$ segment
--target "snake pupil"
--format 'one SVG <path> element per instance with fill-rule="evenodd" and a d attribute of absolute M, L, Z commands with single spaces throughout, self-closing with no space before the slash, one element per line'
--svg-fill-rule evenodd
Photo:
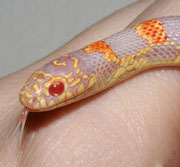
<path fill-rule="evenodd" d="M 62 94 L 64 91 L 64 84 L 61 82 L 56 82 L 52 84 L 51 84 L 49 88 L 49 91 L 50 95 L 54 96 L 58 96 Z"/>

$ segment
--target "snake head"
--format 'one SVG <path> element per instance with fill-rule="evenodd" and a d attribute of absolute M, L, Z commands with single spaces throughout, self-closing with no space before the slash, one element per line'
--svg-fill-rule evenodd
<path fill-rule="evenodd" d="M 54 109 L 68 104 L 79 100 L 82 98 L 89 96 L 90 91 L 94 86 L 96 82 L 96 78 L 95 73 L 92 73 L 92 69 L 90 70 L 88 66 L 85 62 L 76 57 L 69 55 L 64 55 L 57 59 L 52 61 L 45 65 L 41 68 L 33 72 L 32 74 L 26 82 L 20 92 L 19 98 L 21 103 L 31 111 L 46 111 Z"/>

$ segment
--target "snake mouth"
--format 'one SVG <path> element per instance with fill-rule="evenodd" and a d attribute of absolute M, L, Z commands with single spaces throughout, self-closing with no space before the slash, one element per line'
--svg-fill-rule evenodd
<path fill-rule="evenodd" d="M 43 112 L 53 110 L 57 108 L 62 107 L 74 102 L 78 101 L 80 97 L 81 96 L 90 89 L 92 88 L 88 88 L 87 90 L 75 96 L 72 97 L 74 98 L 67 99 L 61 102 L 55 104 L 51 106 L 48 106 L 44 108 L 38 108 L 36 109 L 32 107 L 34 106 L 30 105 L 26 106 L 28 105 L 25 105 L 27 109 L 28 108 L 30 112 L 41 112 L 41 111 Z"/>
<path fill-rule="evenodd" d="M 66 100 L 60 103 L 55 104 L 51 106 L 49 106 L 45 108 L 34 109 L 34 108 L 27 106 L 25 107 L 28 108 L 29 111 L 32 112 L 42 112 L 54 110 L 54 109 L 62 107 L 74 102 L 76 102 L 74 99 L 75 98 L 77 98 L 83 94 L 84 93 L 82 93 L 78 95 L 73 97 L 73 99 L 71 99 Z M 70 101 L 69 102 L 69 103 L 66 102 Z"/>

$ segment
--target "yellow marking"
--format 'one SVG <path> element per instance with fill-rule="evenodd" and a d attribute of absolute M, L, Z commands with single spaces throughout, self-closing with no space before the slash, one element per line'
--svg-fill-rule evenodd
<path fill-rule="evenodd" d="M 180 63 L 180 55 L 176 57 L 174 61 L 175 65 L 176 64 Z"/>
<path fill-rule="evenodd" d="M 85 91 L 85 87 L 84 84 L 81 84 L 77 89 L 77 93 L 80 94 Z"/>
<path fill-rule="evenodd" d="M 139 61 L 135 60 L 134 65 L 135 68 L 139 68 L 140 64 L 139 65 Z"/>
<path fill-rule="evenodd" d="M 60 57 L 69 57 L 69 55 L 67 54 L 65 54 Z"/>
<path fill-rule="evenodd" d="M 179 50 L 180 50 L 180 46 L 177 46 L 176 49 Z"/>
<path fill-rule="evenodd" d="M 52 65 L 59 66 L 66 66 L 66 62 L 65 61 L 60 63 L 59 64 L 58 60 L 54 60 L 52 63 L 54 64 Z"/>
<path fill-rule="evenodd" d="M 44 98 L 40 100 L 41 107 L 43 108 L 47 107 L 47 105 L 45 99 Z"/>
<path fill-rule="evenodd" d="M 71 99 L 73 97 L 73 93 L 72 93 L 69 91 L 67 91 L 66 94 L 67 99 Z"/>
<path fill-rule="evenodd" d="M 37 99 L 39 102 L 41 101 L 42 97 L 38 96 Z"/>
<path fill-rule="evenodd" d="M 125 62 L 125 57 L 124 57 L 120 59 L 122 60 L 121 61 L 120 65 L 123 66 L 124 66 Z"/>
<path fill-rule="evenodd" d="M 137 56 L 141 56 L 140 55 L 148 53 L 150 51 L 151 51 L 149 47 L 147 47 L 143 49 L 140 49 L 136 55 Z M 134 57 L 135 55 L 133 55 L 133 59 Z M 130 57 L 132 57 L 131 55 Z"/>
<path fill-rule="evenodd" d="M 115 62 L 117 65 L 120 61 L 120 59 L 117 59 Z"/>
<path fill-rule="evenodd" d="M 141 58 L 140 57 L 139 62 L 142 66 L 146 66 L 145 65 L 147 62 L 147 60 L 143 58 Z"/>
<path fill-rule="evenodd" d="M 48 96 L 50 95 L 48 90 L 47 89 L 43 89 L 43 91 L 47 97 Z"/>
<path fill-rule="evenodd" d="M 88 82 L 88 88 L 92 87 L 96 81 L 96 79 L 95 74 L 92 74 L 91 77 Z"/>
<path fill-rule="evenodd" d="M 131 58 L 129 62 L 131 64 L 133 64 L 135 60 L 133 59 L 135 58 Z"/>
<path fill-rule="evenodd" d="M 74 57 L 71 57 L 71 59 L 75 61 L 73 67 L 76 68 L 78 67 L 78 61 L 80 60 Z"/>
<path fill-rule="evenodd" d="M 35 90 L 36 91 L 38 91 L 40 89 L 38 85 L 39 84 L 34 84 L 33 87 Z"/>
<path fill-rule="evenodd" d="M 116 63 L 116 60 L 118 60 L 115 56 L 114 58 L 113 56 L 112 61 Z"/>
<path fill-rule="evenodd" d="M 26 92 L 26 96 L 27 98 L 31 98 L 32 96 L 33 95 L 28 92 Z"/>
<path fill-rule="evenodd" d="M 30 81 L 27 81 L 24 85 L 24 87 L 28 89 L 28 85 L 30 84 Z"/>
<path fill-rule="evenodd" d="M 26 104 L 26 102 L 24 98 L 22 97 L 21 96 L 20 100 L 22 104 Z"/>
<path fill-rule="evenodd" d="M 75 86 L 81 82 L 81 78 L 79 78 L 73 82 L 70 86 L 71 87 Z"/>
<path fill-rule="evenodd" d="M 37 72 L 37 73 L 36 77 L 35 75 L 33 79 L 36 81 L 41 82 L 44 80 L 39 78 L 38 79 L 39 75 L 41 75 L 42 74 L 45 79 L 44 74 L 40 73 Z"/>
<path fill-rule="evenodd" d="M 82 73 L 81 71 L 80 75 L 84 75 L 83 71 Z"/>
<path fill-rule="evenodd" d="M 73 77 L 70 79 L 68 79 L 68 83 L 70 84 L 76 79 Z"/>
<path fill-rule="evenodd" d="M 22 95 L 26 92 L 22 90 L 21 90 L 20 93 L 20 95 Z"/>
<path fill-rule="evenodd" d="M 129 62 L 131 58 L 131 56 L 129 56 L 126 58 L 126 62 Z"/>
<path fill-rule="evenodd" d="M 124 66 L 125 67 L 127 67 L 129 64 L 129 62 L 125 61 Z"/>
<path fill-rule="evenodd" d="M 36 79 L 38 82 L 42 82 L 44 80 L 42 79 L 38 79 L 40 78 Z"/>
<path fill-rule="evenodd" d="M 70 78 L 72 76 L 73 72 L 70 72 L 67 76 L 67 78 Z"/>
<path fill-rule="evenodd" d="M 165 45 L 169 45 L 171 43 L 167 42 L 164 42 Z"/>
<path fill-rule="evenodd" d="M 40 89 L 38 85 L 39 84 L 34 84 L 33 87 L 38 95 L 40 95 Z"/>
<path fill-rule="evenodd" d="M 49 103 L 49 106 L 53 106 L 55 103 L 52 99 Z"/>
<path fill-rule="evenodd" d="M 47 88 L 51 85 L 52 79 L 48 82 L 45 82 L 44 85 L 45 88 Z"/>
<path fill-rule="evenodd" d="M 33 107 L 33 109 L 39 109 L 40 107 L 38 103 L 36 103 Z"/>
<path fill-rule="evenodd" d="M 120 67 L 114 75 L 115 78 L 117 78 L 123 74 L 124 74 L 126 70 L 125 69 L 125 68 Z"/>
<path fill-rule="evenodd" d="M 77 75 L 80 71 L 79 67 L 76 72 Z"/>
<path fill-rule="evenodd" d="M 59 97 L 58 102 L 63 102 L 65 99 L 65 93 L 64 93 Z"/>
<path fill-rule="evenodd" d="M 135 67 L 132 65 L 128 65 L 130 66 L 127 66 L 126 70 L 130 71 Z"/>
<path fill-rule="evenodd" d="M 86 81 L 87 77 L 88 79 L 88 75 L 84 74 L 83 77 Z"/>

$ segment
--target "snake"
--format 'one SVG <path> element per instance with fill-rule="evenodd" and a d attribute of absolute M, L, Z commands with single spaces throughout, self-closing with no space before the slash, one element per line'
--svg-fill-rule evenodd
<path fill-rule="evenodd" d="M 134 25 L 104 39 L 92 43 L 78 50 L 62 55 L 46 64 L 32 73 L 25 83 L 19 94 L 20 103 L 25 106 L 23 112 L 22 110 L 18 127 L 23 124 L 23 130 L 25 121 L 29 112 L 40 112 L 49 111 L 78 101 L 93 95 L 106 89 L 138 73 L 155 67 L 168 66 L 180 66 L 180 16 L 169 16 L 148 20 Z"/>

